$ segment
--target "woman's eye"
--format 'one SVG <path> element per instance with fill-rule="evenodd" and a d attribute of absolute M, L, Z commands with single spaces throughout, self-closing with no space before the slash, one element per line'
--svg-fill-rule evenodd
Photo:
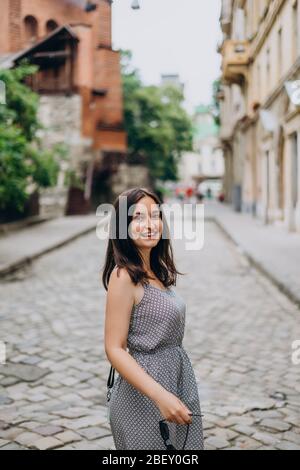
<path fill-rule="evenodd" d="M 134 220 L 139 220 L 137 221 L 145 220 L 147 216 L 144 214 L 138 214 L 134 216 Z M 160 218 L 160 214 L 158 213 L 156 214 L 152 214 L 151 217 L 153 219 L 158 219 Z"/>

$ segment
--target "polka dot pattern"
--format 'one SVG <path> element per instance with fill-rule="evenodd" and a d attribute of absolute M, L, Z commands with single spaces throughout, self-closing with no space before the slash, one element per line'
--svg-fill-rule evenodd
<path fill-rule="evenodd" d="M 193 413 L 201 414 L 200 403 L 195 375 L 190 359 L 182 344 L 185 326 L 186 304 L 174 289 L 163 290 L 146 282 L 142 300 L 132 309 L 127 342 L 128 351 L 145 371 L 166 389 L 180 398 Z M 111 390 L 111 398 L 109 404 L 109 420 L 116 450 L 166 450 L 159 428 L 159 420 L 164 418 L 154 402 L 127 382 L 122 376 L 118 375 Z M 201 416 L 193 416 L 190 426 L 185 449 L 190 450 L 204 450 L 202 420 Z M 171 443 L 179 450 L 183 447 L 188 425 L 181 425 L 167 421 L 169 427 Z"/>

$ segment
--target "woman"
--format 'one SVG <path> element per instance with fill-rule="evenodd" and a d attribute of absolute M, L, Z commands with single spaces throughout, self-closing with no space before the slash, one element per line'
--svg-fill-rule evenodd
<path fill-rule="evenodd" d="M 175 285 L 178 272 L 174 264 L 168 229 L 163 215 L 160 198 L 145 188 L 135 188 L 122 193 L 114 203 L 115 215 L 112 220 L 102 280 L 107 293 L 105 320 L 105 351 L 108 359 L 119 374 L 112 389 L 110 403 L 110 423 L 116 450 L 166 450 L 166 444 L 160 432 L 159 421 L 163 419 L 167 421 L 171 443 L 177 449 L 181 449 L 184 444 L 188 424 L 190 424 L 185 449 L 203 450 L 203 436 L 200 405 L 195 375 L 189 358 L 182 344 L 184 334 L 186 305 L 181 297 L 170 286 Z"/>

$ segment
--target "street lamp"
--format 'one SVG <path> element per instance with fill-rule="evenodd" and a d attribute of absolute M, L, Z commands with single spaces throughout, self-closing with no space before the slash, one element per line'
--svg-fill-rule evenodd
<path fill-rule="evenodd" d="M 132 3 L 131 8 L 135 10 L 140 9 L 139 0 L 133 0 Z"/>

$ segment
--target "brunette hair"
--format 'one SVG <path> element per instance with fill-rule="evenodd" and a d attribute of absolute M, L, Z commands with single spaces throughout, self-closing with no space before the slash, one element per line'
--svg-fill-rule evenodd
<path fill-rule="evenodd" d="M 126 233 L 126 238 L 119 238 L 120 201 L 121 197 L 127 197 L 127 209 L 139 202 L 143 197 L 148 196 L 152 198 L 159 207 L 160 211 L 160 217 L 163 222 L 163 234 L 166 230 L 169 236 L 169 230 L 161 206 L 162 202 L 158 196 L 149 189 L 136 187 L 122 192 L 116 199 L 113 205 L 114 209 L 114 224 L 110 223 L 110 230 L 102 276 L 102 283 L 107 291 L 110 275 L 116 265 L 120 267 L 126 268 L 133 283 L 136 285 L 140 282 L 143 283 L 148 282 L 149 277 L 143 267 L 143 260 L 134 242 L 128 233 L 128 228 L 133 216 L 130 211 L 127 210 L 126 218 L 122 215 L 127 222 Z M 173 256 L 173 251 L 170 240 L 168 236 L 163 236 L 159 241 L 156 246 L 151 249 L 150 260 L 151 269 L 166 288 L 176 284 L 177 274 L 185 274 L 178 271 L 175 266 Z M 115 228 L 115 237 L 112 236 L 112 229 Z"/>

